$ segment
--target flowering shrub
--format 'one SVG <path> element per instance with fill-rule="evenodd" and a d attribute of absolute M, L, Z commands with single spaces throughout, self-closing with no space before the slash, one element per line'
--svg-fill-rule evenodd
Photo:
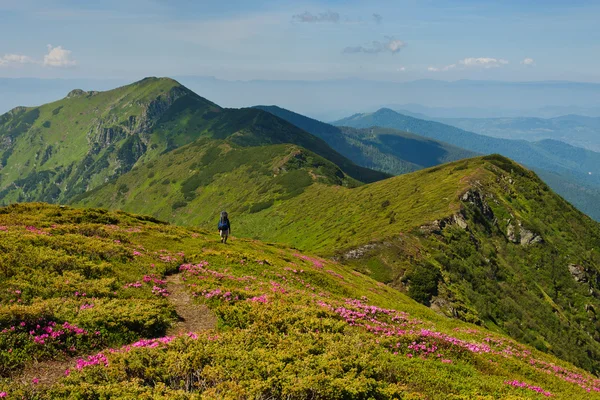
<path fill-rule="evenodd" d="M 511 398 L 540 397 L 551 391 L 553 397 L 578 399 L 598 397 L 599 379 L 485 329 L 442 318 L 385 285 L 379 285 L 337 264 L 283 248 L 240 239 L 230 247 L 218 246 L 212 237 L 171 226 L 148 223 L 122 213 L 107 213 L 102 223 L 82 222 L 92 218 L 85 210 L 62 211 L 51 207 L 43 222 L 24 218 L 18 226 L 11 222 L 11 216 L 0 213 L 0 236 L 0 374 L 1 397 L 44 399 L 77 398 L 302 398 L 384 399 L 403 398 Z M 217 328 L 175 336 L 166 330 L 178 320 L 174 304 L 187 296 L 191 297 L 190 314 L 180 313 L 186 318 L 212 312 L 219 318 Z M 22 384 L 12 377 L 35 360 L 73 360 L 60 370 L 55 385 L 46 385 L 37 370 Z M 38 226 L 50 235 L 25 231 L 23 226 Z M 69 213 L 75 213 L 79 222 L 69 224 Z M 181 275 L 168 280 L 163 277 L 177 271 Z"/>
<path fill-rule="evenodd" d="M 304 260 L 310 262 L 315 268 L 322 269 L 324 265 L 323 261 L 316 258 L 296 253 L 294 256 Z"/>
<path fill-rule="evenodd" d="M 169 296 L 169 291 L 168 293 L 167 289 L 163 288 L 160 287 L 155 285 L 152 289 L 152 293 L 156 295 L 165 297 Z"/>
<path fill-rule="evenodd" d="M 545 396 L 545 397 L 549 397 L 554 396 L 549 392 L 537 386 L 531 385 L 524 382 L 520 382 L 516 380 L 512 380 L 514 381 L 505 381 L 505 384 L 516 387 L 529 389 L 530 390 L 541 394 Z"/>

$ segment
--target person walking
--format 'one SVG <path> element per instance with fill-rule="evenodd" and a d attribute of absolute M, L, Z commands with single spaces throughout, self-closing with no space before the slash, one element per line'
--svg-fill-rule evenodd
<path fill-rule="evenodd" d="M 227 212 L 222 210 L 220 220 L 218 224 L 218 229 L 220 234 L 221 242 L 222 243 L 226 244 L 229 235 L 231 231 L 231 227 Z"/>

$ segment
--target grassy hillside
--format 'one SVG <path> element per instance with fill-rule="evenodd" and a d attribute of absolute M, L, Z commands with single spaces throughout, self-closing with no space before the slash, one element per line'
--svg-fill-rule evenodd
<path fill-rule="evenodd" d="M 202 139 L 143 164 L 113 182 L 106 184 L 75 199 L 75 203 L 84 205 L 93 204 L 98 207 L 129 210 L 153 215 L 187 225 L 209 225 L 217 220 L 221 211 L 226 210 L 234 215 L 256 213 L 271 206 L 276 202 L 284 201 L 299 195 L 312 185 L 316 184 L 345 186 L 350 187 L 357 186 L 358 182 L 344 174 L 337 166 L 315 154 L 295 145 L 278 145 L 254 147 L 242 147 L 229 141 Z"/>
<path fill-rule="evenodd" d="M 378 127 L 367 129 L 357 129 L 345 127 L 336 127 L 275 106 L 257 106 L 256 108 L 269 112 L 324 140 L 334 149 L 361 166 L 397 175 L 415 171 L 420 169 L 475 156 L 476 153 L 441 142 L 425 138 L 406 132 Z"/>
<path fill-rule="evenodd" d="M 80 398 L 204 399 L 277 398 L 299 399 L 486 398 L 520 399 L 549 397 L 577 399 L 598 398 L 600 380 L 569 364 L 496 333 L 437 314 L 400 293 L 342 265 L 280 246 L 240 238 L 221 246 L 214 234 L 170 226 L 146 217 L 91 209 L 82 210 L 39 204 L 26 204 L 0 208 L 1 265 L 0 284 L 0 396 L 9 398 L 47 399 Z"/>
<path fill-rule="evenodd" d="M 287 143 L 296 144 L 324 157 L 339 166 L 345 173 L 362 182 L 370 182 L 382 179 L 389 175 L 357 166 L 328 146 L 325 142 L 278 118 L 269 113 L 253 109 L 224 109 L 190 91 L 173 80 L 164 78 L 148 78 L 139 82 L 106 92 L 85 92 L 75 89 L 65 99 L 35 108 L 18 108 L 0 117 L 0 203 L 5 204 L 17 201 L 40 200 L 50 202 L 66 202 L 129 171 L 134 167 L 200 138 L 229 139 L 234 143 L 245 147 Z"/>
<path fill-rule="evenodd" d="M 359 128 L 367 128 L 376 126 L 404 130 L 433 139 L 443 141 L 462 148 L 484 154 L 499 153 L 536 170 L 546 171 L 561 175 L 565 179 L 584 187 L 600 188 L 600 153 L 574 147 L 565 143 L 552 140 L 546 140 L 538 142 L 530 142 L 523 140 L 512 140 L 488 137 L 437 122 L 423 120 L 404 115 L 389 109 L 382 109 L 374 113 L 359 114 L 337 121 L 335 125 Z M 578 191 L 572 191 L 567 185 L 559 184 L 556 180 L 552 188 L 596 220 L 600 220 L 600 213 L 597 207 L 590 207 L 582 196 L 578 196 Z"/>
<path fill-rule="evenodd" d="M 309 161 L 297 171 L 289 169 L 273 178 L 272 173 L 286 152 L 265 156 L 259 164 L 249 159 L 247 164 L 235 165 L 223 158 L 221 163 L 191 166 L 205 150 L 195 143 L 163 157 L 154 165 L 133 171 L 81 199 L 79 204 L 142 211 L 180 224 L 213 227 L 221 210 L 227 209 L 232 217 L 234 234 L 290 244 L 300 249 L 336 257 L 360 271 L 406 292 L 421 302 L 437 309 L 444 314 L 483 325 L 555 354 L 593 371 L 600 369 L 600 339 L 595 311 L 600 309 L 598 277 L 600 260 L 596 250 L 600 245 L 600 227 L 551 191 L 535 174 L 502 157 L 493 156 L 456 162 L 352 189 L 327 182 L 310 184 L 314 162 Z M 231 156 L 246 159 L 242 149 L 231 148 Z M 306 185 L 301 187 L 297 173 L 303 175 Z M 149 183 L 146 174 L 155 174 Z"/>

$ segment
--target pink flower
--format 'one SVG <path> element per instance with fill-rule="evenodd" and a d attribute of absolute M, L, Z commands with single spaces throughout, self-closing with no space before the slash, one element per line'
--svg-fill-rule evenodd
<path fill-rule="evenodd" d="M 37 384 L 39 383 L 39 379 L 37 378 L 33 378 L 32 381 L 33 384 Z"/>
<path fill-rule="evenodd" d="M 7 397 L 7 392 L 3 392 L 5 391 L 1 392 L 0 393 L 0 398 L 4 398 Z"/>
<path fill-rule="evenodd" d="M 549 392 L 544 390 L 540 387 L 535 386 L 522 382 L 515 380 L 511 381 L 505 381 L 504 383 L 511 386 L 528 389 L 535 392 L 539 393 L 546 397 L 551 397 L 554 395 L 553 394 Z"/>
<path fill-rule="evenodd" d="M 254 297 L 248 299 L 248 301 L 262 303 L 268 303 L 268 300 L 266 295 L 263 295 Z"/>

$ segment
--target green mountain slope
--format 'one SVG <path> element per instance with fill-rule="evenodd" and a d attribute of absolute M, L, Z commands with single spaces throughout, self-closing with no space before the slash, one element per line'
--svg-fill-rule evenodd
<path fill-rule="evenodd" d="M 241 146 L 257 146 L 286 143 L 297 144 L 326 158 L 340 167 L 345 173 L 362 182 L 370 182 L 385 178 L 386 174 L 359 167 L 330 148 L 325 142 L 266 112 L 253 109 L 224 109 L 190 91 L 173 80 L 164 78 L 148 78 L 139 82 L 106 92 L 85 92 L 75 89 L 65 99 L 35 108 L 18 108 L 0 117 L 0 200 L 5 204 L 16 201 L 39 200 L 54 202 L 67 202 L 77 196 L 125 173 L 138 164 L 151 161 L 160 155 L 203 137 L 218 139 L 228 138 Z"/>
<path fill-rule="evenodd" d="M 565 180 L 569 180 L 583 187 L 591 186 L 600 189 L 600 153 L 574 147 L 567 144 L 553 140 L 545 140 L 538 142 L 530 142 L 523 140 L 512 140 L 488 137 L 437 122 L 419 119 L 401 114 L 389 109 L 381 109 L 375 113 L 359 114 L 337 121 L 335 125 L 359 128 L 366 128 L 377 126 L 404 130 L 480 153 L 487 154 L 498 153 L 524 164 L 542 173 L 546 171 L 561 175 Z M 590 207 L 583 198 L 579 196 L 566 185 L 558 184 L 556 180 L 552 188 L 596 220 L 600 220 L 600 212 L 597 207 Z"/>
<path fill-rule="evenodd" d="M 312 175 L 319 175 L 318 160 L 306 154 L 293 161 L 295 168 L 281 166 L 287 152 L 295 153 L 298 149 L 282 148 L 280 152 L 241 164 L 226 163 L 232 167 L 220 170 L 220 162 L 191 165 L 215 151 L 213 145 L 192 144 L 164 156 L 155 164 L 141 167 L 79 199 L 79 204 L 142 211 L 180 224 L 213 227 L 221 209 L 227 209 L 233 217 L 234 234 L 290 244 L 301 249 L 335 257 L 362 272 L 402 290 L 442 313 L 507 333 L 520 340 L 594 371 L 600 369 L 600 339 L 595 311 L 600 309 L 599 265 L 600 227 L 554 193 L 535 175 L 503 157 L 495 156 L 472 159 L 444 165 L 351 189 L 326 181 L 313 183 Z M 230 147 L 231 156 L 246 159 L 243 148 Z M 152 182 L 145 178 L 153 173 Z"/>
<path fill-rule="evenodd" d="M 548 396 L 573 399 L 599 399 L 600 380 L 562 360 L 517 343 L 503 335 L 439 315 L 398 292 L 340 264 L 280 246 L 236 238 L 227 247 L 205 231 L 170 226 L 147 217 L 89 209 L 82 210 L 39 204 L 25 204 L 0 208 L 0 258 L 0 396 L 12 399 L 125 398 L 180 399 L 255 398 L 321 399 L 476 398 L 533 399 Z"/>
<path fill-rule="evenodd" d="M 73 200 L 79 204 L 87 204 L 114 209 L 134 210 L 189 225 L 208 222 L 217 219 L 220 212 L 225 209 L 234 214 L 247 213 L 251 214 L 272 206 L 274 202 L 283 201 L 299 195 L 310 186 L 316 184 L 347 186 L 356 186 L 358 182 L 344 174 L 339 168 L 327 160 L 301 147 L 289 144 L 254 147 L 244 147 L 225 140 L 202 139 L 165 154 L 153 161 L 143 164 L 113 181 L 86 193 Z"/>
<path fill-rule="evenodd" d="M 269 112 L 324 140 L 333 148 L 359 165 L 396 175 L 415 171 L 420 169 L 475 156 L 476 153 L 437 141 L 425 138 L 406 132 L 378 127 L 367 129 L 356 129 L 345 127 L 338 127 L 315 120 L 276 106 L 256 106 L 256 108 Z"/>

